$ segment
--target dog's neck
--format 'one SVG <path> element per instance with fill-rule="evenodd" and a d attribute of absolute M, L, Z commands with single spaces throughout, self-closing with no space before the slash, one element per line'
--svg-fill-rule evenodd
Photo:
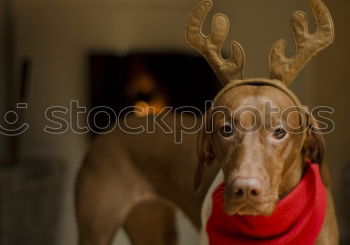
<path fill-rule="evenodd" d="M 305 160 L 303 155 L 302 154 L 298 154 L 294 161 L 289 166 L 285 171 L 282 177 L 282 180 L 279 187 L 279 197 L 283 197 L 285 196 L 293 190 L 298 184 L 302 178 L 304 172 L 305 164 Z"/>
<path fill-rule="evenodd" d="M 216 189 L 209 193 L 210 204 L 203 207 L 209 208 L 207 219 L 203 219 L 210 244 L 227 244 L 264 245 L 262 244 L 277 245 L 281 244 L 288 245 L 307 245 L 314 244 L 317 239 L 322 228 L 326 212 L 327 204 L 327 197 L 326 190 L 321 179 L 318 165 L 307 161 L 303 170 L 302 180 L 298 184 L 290 193 L 276 204 L 274 211 L 271 215 L 267 216 L 261 215 L 227 215 L 224 211 L 222 190 L 224 183 L 217 185 Z"/>

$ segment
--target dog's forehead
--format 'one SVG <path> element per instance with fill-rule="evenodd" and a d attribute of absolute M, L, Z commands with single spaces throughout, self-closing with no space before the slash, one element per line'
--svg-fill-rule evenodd
<path fill-rule="evenodd" d="M 263 84 L 257 85 L 245 84 L 247 85 L 243 85 L 237 86 L 227 89 L 216 98 L 214 106 L 218 107 L 222 106 L 227 107 L 231 109 L 238 109 L 241 107 L 248 107 L 246 106 L 261 108 L 266 108 L 266 106 L 272 106 L 280 108 L 286 108 L 298 105 L 291 99 L 289 95 L 280 89 L 272 86 Z"/>

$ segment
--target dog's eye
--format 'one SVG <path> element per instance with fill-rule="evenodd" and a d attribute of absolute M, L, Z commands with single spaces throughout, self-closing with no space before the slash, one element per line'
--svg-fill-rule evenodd
<path fill-rule="evenodd" d="M 232 126 L 228 125 L 223 126 L 220 130 L 220 134 L 224 137 L 227 138 L 232 136 L 234 132 Z"/>
<path fill-rule="evenodd" d="M 274 133 L 274 137 L 277 139 L 281 139 L 285 137 L 286 136 L 286 132 L 283 128 L 280 128 L 276 129 Z"/>

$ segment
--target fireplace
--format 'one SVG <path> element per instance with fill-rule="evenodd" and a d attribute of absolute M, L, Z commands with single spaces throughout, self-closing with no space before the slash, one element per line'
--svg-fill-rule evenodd
<path fill-rule="evenodd" d="M 99 128 L 104 128 L 109 121 L 107 114 L 113 119 L 121 112 L 128 112 L 124 108 L 131 106 L 137 106 L 146 109 L 153 106 L 152 112 L 156 113 L 162 110 L 166 106 L 177 108 L 185 106 L 190 106 L 195 107 L 203 112 L 205 107 L 205 101 L 213 99 L 221 85 L 205 60 L 199 56 L 183 53 L 168 52 L 156 53 L 134 53 L 126 55 L 111 54 L 98 52 L 93 52 L 89 57 L 90 99 L 90 104 L 91 108 L 99 107 L 102 111 L 104 107 L 112 108 L 115 114 L 109 112 L 110 110 L 100 114 L 93 119 L 96 121 L 90 123 L 93 127 L 93 132 L 99 132 Z M 137 116 L 147 116 L 147 109 L 144 113 L 136 113 Z"/>

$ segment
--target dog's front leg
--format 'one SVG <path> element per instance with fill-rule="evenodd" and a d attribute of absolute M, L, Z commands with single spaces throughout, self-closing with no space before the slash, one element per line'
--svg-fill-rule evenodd
<path fill-rule="evenodd" d="M 202 206 L 201 215 L 201 219 L 202 225 L 200 233 L 200 240 L 199 245 L 209 245 L 209 240 L 206 229 L 206 225 L 209 218 L 211 214 L 212 208 L 212 195 L 214 191 L 224 180 L 224 176 L 222 170 L 220 170 L 211 186 L 210 187 L 206 195 Z"/>

